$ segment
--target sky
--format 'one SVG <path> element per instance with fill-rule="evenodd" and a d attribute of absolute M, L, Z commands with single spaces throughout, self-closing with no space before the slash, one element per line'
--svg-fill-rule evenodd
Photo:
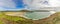
<path fill-rule="evenodd" d="M 23 0 L 13 0 L 13 1 L 16 5 L 17 8 L 23 8 L 24 6 L 24 4 Z"/>
<path fill-rule="evenodd" d="M 25 7 L 23 1 L 24 0 L 0 0 L 0 10 L 10 10 L 21 9 Z"/>
<path fill-rule="evenodd" d="M 25 9 L 23 8 L 30 9 L 39 9 L 40 11 L 40 7 L 56 7 L 60 6 L 60 0 L 0 0 L 0 10 L 7 10 L 5 9 L 9 10 L 13 9 L 11 10 L 20 9 Z M 48 1 L 48 2 L 47 3 L 47 1 Z M 27 7 L 26 8 L 26 6 L 27 6 Z"/>
<path fill-rule="evenodd" d="M 25 9 L 31 9 L 31 10 L 53 10 L 53 11 L 56 10 L 56 11 L 60 11 L 60 0 L 32 0 L 30 1 L 30 0 L 24 0 L 26 5 L 27 4 L 28 5 L 28 8 Z M 49 7 L 49 8 L 43 8 L 43 7 Z M 31 1 L 33 1 L 31 2 Z M 56 7 L 56 8 L 55 8 Z"/>

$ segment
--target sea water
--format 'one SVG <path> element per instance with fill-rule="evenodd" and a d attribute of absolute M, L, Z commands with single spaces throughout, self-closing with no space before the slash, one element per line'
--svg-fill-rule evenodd
<path fill-rule="evenodd" d="M 51 13 L 49 12 L 36 12 L 28 13 L 27 11 L 26 16 L 27 18 L 35 20 L 41 19 L 49 17 L 50 14 L 51 16 Z"/>

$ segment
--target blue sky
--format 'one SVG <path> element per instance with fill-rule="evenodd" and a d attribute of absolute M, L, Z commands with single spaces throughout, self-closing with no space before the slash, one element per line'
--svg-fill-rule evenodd
<path fill-rule="evenodd" d="M 0 10 L 4 10 L 5 9 L 5 10 L 8 9 L 9 10 L 9 9 L 24 9 L 25 8 L 25 9 L 28 9 L 24 4 L 25 3 L 26 5 L 29 5 L 28 7 L 30 7 L 30 9 L 39 9 L 40 10 L 40 8 L 42 6 L 42 7 L 59 7 L 60 6 L 60 1 L 57 0 L 49 0 L 49 5 L 46 4 L 46 2 L 44 2 L 44 4 L 39 3 L 40 2 L 39 0 L 34 0 L 32 3 L 32 4 L 30 4 L 31 2 L 30 0 L 25 0 L 25 2 L 23 2 L 23 0 L 0 0 Z M 47 2 L 48 3 L 48 2 Z M 40 5 L 41 4 L 41 5 Z"/>
<path fill-rule="evenodd" d="M 12 10 L 24 8 L 25 7 L 24 4 L 23 0 L 0 0 L 0 10 L 11 10 L 12 8 Z"/>
<path fill-rule="evenodd" d="M 16 7 L 17 8 L 23 8 L 24 6 L 23 0 L 13 0 L 14 3 L 15 1 Z"/>

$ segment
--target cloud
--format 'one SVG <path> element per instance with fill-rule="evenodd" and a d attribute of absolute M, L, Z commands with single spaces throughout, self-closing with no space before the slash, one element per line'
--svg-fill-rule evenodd
<path fill-rule="evenodd" d="M 59 7 L 60 5 L 60 1 L 58 0 L 49 0 L 50 6 L 53 7 Z"/>
<path fill-rule="evenodd" d="M 54 9 L 56 8 L 53 8 L 53 7 L 59 7 L 60 5 L 60 1 L 58 0 L 48 0 L 48 4 L 45 5 L 45 4 L 40 3 L 40 1 L 46 1 L 44 0 L 34 0 L 30 1 L 28 0 L 24 0 L 24 3 L 28 5 L 27 6 L 25 9 L 37 10 L 40 10 L 41 8 L 41 7 L 52 7 L 52 8 L 48 8 L 50 10 L 51 9 L 55 10 Z M 47 8 L 43 8 L 41 9 L 47 9 Z M 58 9 L 59 8 L 57 8 L 57 9 Z"/>
<path fill-rule="evenodd" d="M 15 3 L 11 0 L 0 0 L 0 6 L 4 7 L 15 8 Z"/>
<path fill-rule="evenodd" d="M 17 9 L 16 4 L 13 0 L 0 0 L 0 11 L 11 10 L 21 10 L 21 8 Z"/>

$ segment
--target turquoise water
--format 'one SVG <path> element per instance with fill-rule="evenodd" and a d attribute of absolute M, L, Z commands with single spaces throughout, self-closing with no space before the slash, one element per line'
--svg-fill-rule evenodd
<path fill-rule="evenodd" d="M 26 17 L 27 17 L 34 20 L 42 19 L 48 17 L 49 17 L 50 13 L 48 12 L 34 12 L 30 13 L 26 13 Z"/>

